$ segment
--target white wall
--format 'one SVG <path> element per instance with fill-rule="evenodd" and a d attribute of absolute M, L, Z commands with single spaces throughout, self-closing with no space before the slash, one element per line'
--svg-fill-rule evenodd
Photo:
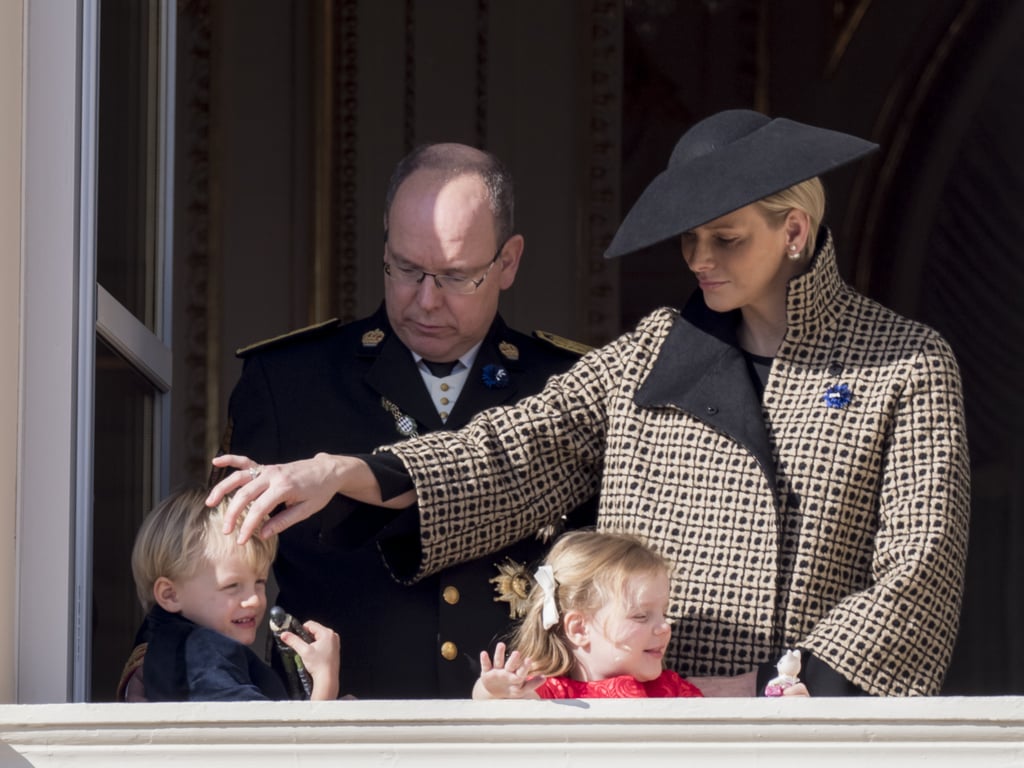
<path fill-rule="evenodd" d="M 18 388 L 20 347 L 21 223 L 22 144 L 23 6 L 21 0 L 6 0 L 0 4 L 0 360 L 4 361 L 0 369 L 0 616 L 13 617 L 15 609 L 16 563 L 15 559 L 17 447 L 19 392 Z M 13 702 L 15 694 L 15 632 L 0 632 L 0 702 Z"/>
<path fill-rule="evenodd" d="M 1019 765 L 1024 757 L 1024 698 L 912 699 L 664 699 L 638 700 L 380 702 L 372 701 L 157 704 L 79 704 L 40 706 L 0 706 L 0 766 L 157 767 L 189 765 L 252 768 L 290 766 L 427 766 L 443 768 L 579 766 L 585 768 L 661 767 L 776 768 L 927 765 L 931 768 L 956 768 Z"/>
<path fill-rule="evenodd" d="M 74 534 L 77 458 L 78 273 L 81 137 L 80 133 L 82 10 L 96 4 L 35 0 L 25 5 L 23 199 L 21 353 L 18 461 L 17 595 L 13 634 L 16 638 L 16 698 L 20 703 L 68 701 L 72 669 Z"/>

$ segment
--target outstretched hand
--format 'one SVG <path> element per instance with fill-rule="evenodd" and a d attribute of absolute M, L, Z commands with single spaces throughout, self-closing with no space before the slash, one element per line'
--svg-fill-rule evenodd
<path fill-rule="evenodd" d="M 500 642 L 496 645 L 493 662 L 486 650 L 480 653 L 481 675 L 474 687 L 473 699 L 508 699 L 539 698 L 536 690 L 543 681 L 543 676 L 530 674 L 531 659 L 520 656 L 519 651 L 513 651 L 506 660 L 506 645 Z"/>
<path fill-rule="evenodd" d="M 376 477 L 366 462 L 353 456 L 318 453 L 313 458 L 283 464 L 262 466 L 246 456 L 224 455 L 215 457 L 211 462 L 218 468 L 230 467 L 237 470 L 216 484 L 206 499 L 207 506 L 214 507 L 227 495 L 233 493 L 225 515 L 224 534 L 234 531 L 239 516 L 244 517 L 236 540 L 241 544 L 255 534 L 265 539 L 319 512 L 336 494 L 341 493 L 360 502 L 399 510 L 416 502 L 416 492 L 411 490 L 383 501 Z M 282 508 L 272 517 L 268 517 L 278 507 Z"/>
<path fill-rule="evenodd" d="M 231 467 L 237 470 L 216 484 L 206 499 L 207 506 L 215 506 L 226 496 L 234 492 L 226 511 L 223 532 L 227 534 L 233 531 L 240 516 L 244 517 L 238 536 L 238 543 L 243 543 L 254 534 L 267 538 L 313 515 L 325 506 L 337 492 L 339 461 L 345 458 L 319 453 L 314 458 L 278 465 L 261 466 L 247 457 L 235 455 L 216 456 L 211 462 L 218 467 Z M 283 509 L 271 518 L 269 514 L 282 505 Z"/>

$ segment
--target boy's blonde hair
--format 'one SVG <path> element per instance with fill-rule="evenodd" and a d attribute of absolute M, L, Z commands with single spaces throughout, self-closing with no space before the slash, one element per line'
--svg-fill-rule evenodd
<path fill-rule="evenodd" d="M 790 210 L 797 209 L 805 212 L 811 220 L 808 237 L 800 256 L 802 259 L 809 258 L 813 253 L 816 243 L 818 230 L 824 218 L 826 200 L 823 184 L 817 176 L 761 199 L 756 203 L 768 220 L 776 225 L 781 226 Z"/>
<path fill-rule="evenodd" d="M 627 593 L 627 583 L 630 578 L 641 575 L 670 573 L 667 561 L 635 537 L 625 534 L 588 531 L 575 531 L 562 535 L 551 549 L 544 562 L 551 567 L 556 585 L 555 591 L 558 622 L 549 629 L 544 629 L 542 619 L 544 590 L 535 584 L 530 591 L 526 613 L 513 638 L 512 647 L 532 660 L 531 673 L 547 676 L 567 675 L 576 662 L 565 634 L 563 618 L 568 611 L 578 611 L 590 618 L 603 606 L 615 601 L 628 605 L 633 596 Z"/>
<path fill-rule="evenodd" d="M 165 577 L 174 580 L 189 579 L 206 563 L 217 559 L 236 547 L 240 548 L 246 562 L 259 572 L 269 570 L 277 551 L 277 536 L 264 540 L 257 536 L 250 537 L 244 545 L 238 545 L 234 537 L 222 533 L 224 516 L 230 497 L 224 498 L 216 508 L 207 508 L 205 501 L 208 491 L 196 488 L 174 493 L 162 501 L 146 516 L 137 534 L 132 553 L 131 564 L 138 597 L 146 612 L 155 604 L 153 588 L 158 578 Z M 240 528 L 243 517 L 238 518 L 236 529 Z"/>

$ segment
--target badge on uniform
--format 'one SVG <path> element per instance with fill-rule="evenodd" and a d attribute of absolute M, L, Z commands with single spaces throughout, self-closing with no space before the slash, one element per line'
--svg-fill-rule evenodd
<path fill-rule="evenodd" d="M 518 619 L 524 617 L 528 606 L 528 600 L 531 589 L 534 583 L 533 578 L 528 572 L 524 564 L 519 563 L 507 558 L 504 563 L 496 565 L 498 576 L 491 578 L 488 582 L 495 585 L 495 591 L 498 596 L 494 598 L 494 602 L 505 602 L 509 604 L 509 614 L 511 619 Z"/>
<path fill-rule="evenodd" d="M 498 346 L 499 351 L 508 361 L 518 361 L 520 354 L 519 350 L 517 346 L 507 341 L 502 341 Z"/>
<path fill-rule="evenodd" d="M 381 406 L 394 417 L 397 432 L 406 438 L 418 436 L 418 430 L 417 425 L 414 419 L 400 410 L 397 405 L 385 397 L 381 397 Z"/>
<path fill-rule="evenodd" d="M 361 340 L 362 345 L 367 348 L 374 348 L 380 344 L 385 338 L 385 332 L 378 328 L 366 332 L 362 335 Z"/>

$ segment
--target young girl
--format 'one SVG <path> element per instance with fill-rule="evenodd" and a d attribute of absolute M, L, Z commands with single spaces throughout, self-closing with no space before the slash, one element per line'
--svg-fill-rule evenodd
<path fill-rule="evenodd" d="M 205 490 L 186 490 L 168 497 L 147 515 L 137 535 L 132 555 L 132 568 L 139 598 L 147 613 L 119 688 L 119 700 L 171 701 L 288 699 L 288 692 L 281 678 L 250 649 L 267 608 L 266 581 L 277 547 L 276 537 L 264 540 L 254 537 L 242 545 L 223 533 L 225 503 L 213 509 L 204 506 Z M 282 633 L 282 641 L 298 653 L 312 678 L 312 700 L 337 698 L 340 660 L 340 638 L 330 629 L 310 620 L 305 626 L 315 639 L 309 644 L 291 632 Z"/>
<path fill-rule="evenodd" d="M 506 660 L 504 643 L 497 644 L 493 663 L 486 651 L 481 653 L 482 673 L 473 690 L 474 699 L 514 698 L 602 698 L 701 697 L 700 690 L 670 670 L 663 669 L 663 658 L 671 636 L 670 620 L 665 615 L 669 602 L 669 572 L 665 560 L 634 537 L 621 534 L 579 531 L 561 536 L 536 574 L 537 585 L 530 592 L 528 610 L 512 641 L 515 649 Z"/>

